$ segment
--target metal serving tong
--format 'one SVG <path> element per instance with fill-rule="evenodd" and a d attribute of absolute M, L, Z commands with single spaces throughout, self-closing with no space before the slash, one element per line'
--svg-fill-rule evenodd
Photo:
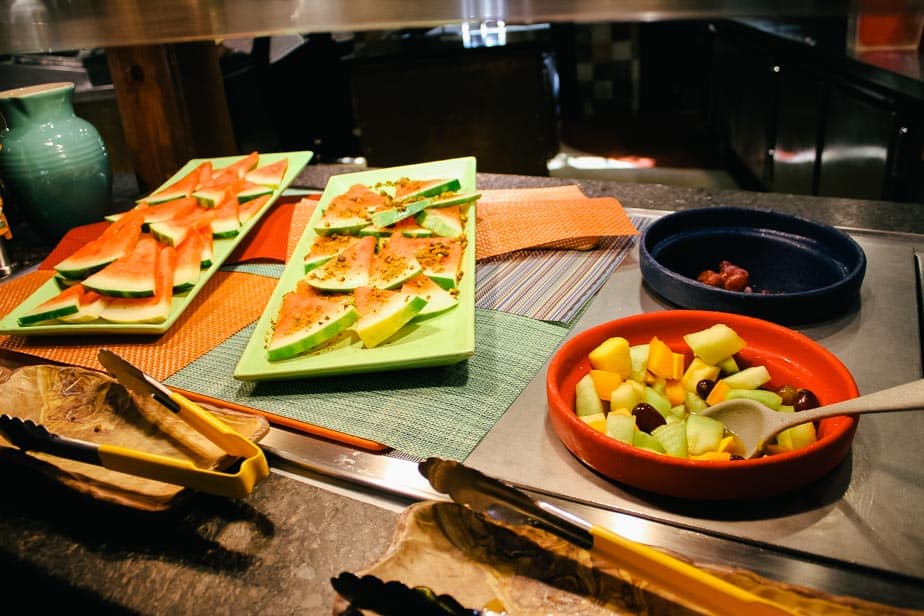
<path fill-rule="evenodd" d="M 31 421 L 8 415 L 0 415 L 0 430 L 11 443 L 24 450 L 32 450 L 96 465 L 134 475 L 182 486 L 225 497 L 241 498 L 250 494 L 256 483 L 268 476 L 269 468 L 263 451 L 255 444 L 183 396 L 171 390 L 109 350 L 101 349 L 97 357 L 107 371 L 128 389 L 144 396 L 149 396 L 176 414 L 207 438 L 231 455 L 241 459 L 239 463 L 232 464 L 227 472 L 196 467 L 191 461 L 104 444 L 66 437 L 48 432 L 46 428 Z"/>
<path fill-rule="evenodd" d="M 767 616 L 794 613 L 784 607 L 753 594 L 657 549 L 629 540 L 606 528 L 596 525 L 546 502 L 532 498 L 523 491 L 455 461 L 429 458 L 420 463 L 419 470 L 436 491 L 449 495 L 453 501 L 498 522 L 539 527 L 607 559 L 641 585 L 663 590 L 688 607 L 712 614 Z"/>

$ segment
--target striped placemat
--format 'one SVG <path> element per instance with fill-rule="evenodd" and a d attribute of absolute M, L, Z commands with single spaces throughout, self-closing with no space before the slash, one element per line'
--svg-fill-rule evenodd
<path fill-rule="evenodd" d="M 501 311 L 541 320 L 569 324 L 578 316 L 585 305 L 596 293 L 627 255 L 639 236 L 601 237 L 597 248 L 588 251 L 533 249 L 522 250 L 478 261 L 476 271 L 476 307 Z M 640 234 L 652 220 L 642 217 L 630 217 Z"/>

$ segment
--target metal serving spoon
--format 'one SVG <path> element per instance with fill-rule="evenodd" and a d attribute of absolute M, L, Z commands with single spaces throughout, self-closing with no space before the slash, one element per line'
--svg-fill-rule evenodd
<path fill-rule="evenodd" d="M 797 425 L 832 416 L 882 412 L 924 410 L 924 378 L 912 382 L 844 401 L 794 413 L 778 412 L 754 400 L 741 398 L 727 400 L 703 410 L 698 414 L 709 416 L 723 423 L 729 431 L 739 439 L 743 447 L 745 459 L 752 458 L 762 450 L 764 444 L 783 430 Z"/>

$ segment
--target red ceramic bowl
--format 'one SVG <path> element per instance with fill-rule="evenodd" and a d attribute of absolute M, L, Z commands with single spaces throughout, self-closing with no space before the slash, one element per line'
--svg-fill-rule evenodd
<path fill-rule="evenodd" d="M 823 405 L 858 396 L 855 380 L 839 359 L 813 340 L 786 327 L 751 317 L 721 312 L 685 310 L 676 310 L 642 314 L 612 321 L 587 329 L 568 339 L 552 358 L 547 374 L 547 393 L 550 419 L 555 431 L 568 450 L 588 466 L 614 481 L 659 494 L 690 499 L 724 500 L 767 497 L 802 487 L 825 476 L 839 464 L 849 451 L 857 424 L 857 418 L 844 416 L 825 419 L 818 424 L 818 442 L 795 451 L 749 460 L 719 461 L 697 461 L 668 457 L 624 444 L 596 431 L 577 418 L 574 409 L 575 384 L 590 368 L 588 353 L 609 336 L 622 336 L 632 344 L 647 343 L 655 334 L 676 351 L 690 352 L 681 336 L 722 322 L 736 331 L 748 344 L 737 356 L 748 365 L 765 364 L 773 379 L 767 387 L 772 388 L 787 384 L 811 389 Z"/>

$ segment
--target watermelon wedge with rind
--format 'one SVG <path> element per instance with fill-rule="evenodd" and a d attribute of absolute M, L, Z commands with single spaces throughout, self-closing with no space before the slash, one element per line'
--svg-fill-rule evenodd
<path fill-rule="evenodd" d="M 458 305 L 458 299 L 456 294 L 445 289 L 423 273 L 402 284 L 401 291 L 417 295 L 427 300 L 427 304 L 415 319 L 419 319 L 440 314 Z"/>
<path fill-rule="evenodd" d="M 418 200 L 389 207 L 375 211 L 370 216 L 372 224 L 378 227 L 387 227 L 407 218 L 414 216 L 428 207 L 430 202 L 427 198 Z"/>
<path fill-rule="evenodd" d="M 105 305 L 105 297 L 95 292 L 84 289 L 83 294 L 80 299 L 80 303 L 78 307 L 78 312 L 59 317 L 59 321 L 71 324 L 76 324 L 92 322 L 98 320 Z"/>
<path fill-rule="evenodd" d="M 350 294 L 326 295 L 300 280 L 295 290 L 284 295 L 277 315 L 272 338 L 267 346 L 267 357 L 271 362 L 295 357 L 320 345 L 341 333 L 355 323 L 359 317 Z"/>
<path fill-rule="evenodd" d="M 462 205 L 476 201 L 481 197 L 481 194 L 476 192 L 468 193 L 453 193 L 438 197 L 431 198 L 427 208 L 444 208 L 458 205 Z"/>
<path fill-rule="evenodd" d="M 265 196 L 268 198 L 274 191 L 273 187 L 248 182 L 245 182 L 237 191 L 238 202 L 242 204 L 248 201 Z"/>
<path fill-rule="evenodd" d="M 252 219 L 264 206 L 271 197 L 273 193 L 269 193 L 243 202 L 239 201 L 238 217 L 239 216 L 241 226 Z"/>
<path fill-rule="evenodd" d="M 182 217 L 151 223 L 149 230 L 152 235 L 164 244 L 175 247 L 179 246 L 191 232 L 197 229 L 207 228 L 211 235 L 211 223 L 215 216 L 215 210 L 202 208 L 198 206 Z"/>
<path fill-rule="evenodd" d="M 326 291 L 351 291 L 359 287 L 368 285 L 372 264 L 375 255 L 376 243 L 375 238 L 367 236 L 362 238 L 322 265 L 308 272 L 305 278 L 308 284 L 318 289 Z"/>
<path fill-rule="evenodd" d="M 102 269 L 114 261 L 131 252 L 141 235 L 143 216 L 139 210 L 132 209 L 117 221 L 113 223 L 96 239 L 88 243 L 55 265 L 55 269 L 62 277 L 72 279 L 82 279 L 92 273 Z"/>
<path fill-rule="evenodd" d="M 55 319 L 71 314 L 79 313 L 79 308 L 84 289 L 82 285 L 78 283 L 65 289 L 53 297 L 40 304 L 18 319 L 19 326 L 24 326 Z"/>
<path fill-rule="evenodd" d="M 170 314 L 173 294 L 172 290 L 174 271 L 176 260 L 176 250 L 170 246 L 159 245 L 155 268 L 156 288 L 153 296 L 144 298 L 105 298 L 105 305 L 100 316 L 105 320 L 116 323 L 157 323 L 166 321 Z"/>
<path fill-rule="evenodd" d="M 336 235 L 318 236 L 314 239 L 311 247 L 304 260 L 305 271 L 306 273 L 322 265 L 360 240 L 358 236 L 334 234 Z"/>
<path fill-rule="evenodd" d="M 324 206 L 324 210 L 314 226 L 315 233 L 322 235 L 345 234 L 355 234 L 370 223 L 369 210 L 378 208 L 384 205 L 386 201 L 385 197 L 364 185 L 358 184 L 351 187 L 344 193 L 337 196 Z"/>
<path fill-rule="evenodd" d="M 132 252 L 93 274 L 82 282 L 85 288 L 107 296 L 118 297 L 149 297 L 154 295 L 156 288 L 157 258 L 162 246 L 152 235 L 142 235 Z"/>
<path fill-rule="evenodd" d="M 222 168 L 215 169 L 210 180 L 203 185 L 203 187 L 220 186 L 224 186 L 243 179 L 247 172 L 257 167 L 259 160 L 259 153 L 255 151 Z"/>
<path fill-rule="evenodd" d="M 423 198 L 438 196 L 448 192 L 455 192 L 461 189 L 461 182 L 455 178 L 442 178 L 438 179 L 416 180 L 407 179 L 396 183 L 394 199 L 400 202 L 407 202 Z"/>
<path fill-rule="evenodd" d="M 457 287 L 463 273 L 461 267 L 464 250 L 465 236 L 457 238 L 445 238 L 441 237 L 425 238 L 402 238 L 398 241 L 410 245 L 415 257 L 421 265 L 424 273 L 445 289 L 452 289 Z"/>
<path fill-rule="evenodd" d="M 254 169 L 246 173 L 244 177 L 248 182 L 273 188 L 277 188 L 280 184 L 288 167 L 288 158 L 283 158 L 274 162 Z"/>
<path fill-rule="evenodd" d="M 215 238 L 228 238 L 236 236 L 239 232 L 241 225 L 239 210 L 239 203 L 235 194 L 229 191 L 225 194 L 225 199 L 213 210 L 215 214 L 211 222 L 212 233 Z"/>
<path fill-rule="evenodd" d="M 423 310 L 428 300 L 417 295 L 395 290 L 376 289 L 371 287 L 360 287 L 354 292 L 356 307 L 360 317 L 353 327 L 366 348 L 372 348 L 390 339 Z"/>
<path fill-rule="evenodd" d="M 395 237 L 404 238 L 399 232 L 395 232 L 375 256 L 369 278 L 369 286 L 381 289 L 394 289 L 401 286 L 405 282 L 422 272 L 422 267 L 414 255 L 413 248 L 400 241 L 392 241 Z"/>
<path fill-rule="evenodd" d="M 151 194 L 141 200 L 151 205 L 173 200 L 182 197 L 189 196 L 192 192 L 196 190 L 203 180 L 211 175 L 212 165 L 210 161 L 205 161 L 199 165 L 194 169 L 172 184 Z"/>
<path fill-rule="evenodd" d="M 202 234 L 198 232 L 194 232 L 187 235 L 183 242 L 176 249 L 176 261 L 173 279 L 173 293 L 178 294 L 189 290 L 195 285 L 201 274 L 201 259 L 204 248 Z"/>
<path fill-rule="evenodd" d="M 201 207 L 210 208 L 214 208 L 221 204 L 225 199 L 229 188 L 226 184 L 221 186 L 213 186 L 192 192 L 192 195 Z"/>
<path fill-rule="evenodd" d="M 465 220 L 462 215 L 461 206 L 457 205 L 443 208 L 428 208 L 416 216 L 416 221 L 423 227 L 429 230 L 434 234 L 443 237 L 455 238 L 461 236 L 464 230 Z"/>

